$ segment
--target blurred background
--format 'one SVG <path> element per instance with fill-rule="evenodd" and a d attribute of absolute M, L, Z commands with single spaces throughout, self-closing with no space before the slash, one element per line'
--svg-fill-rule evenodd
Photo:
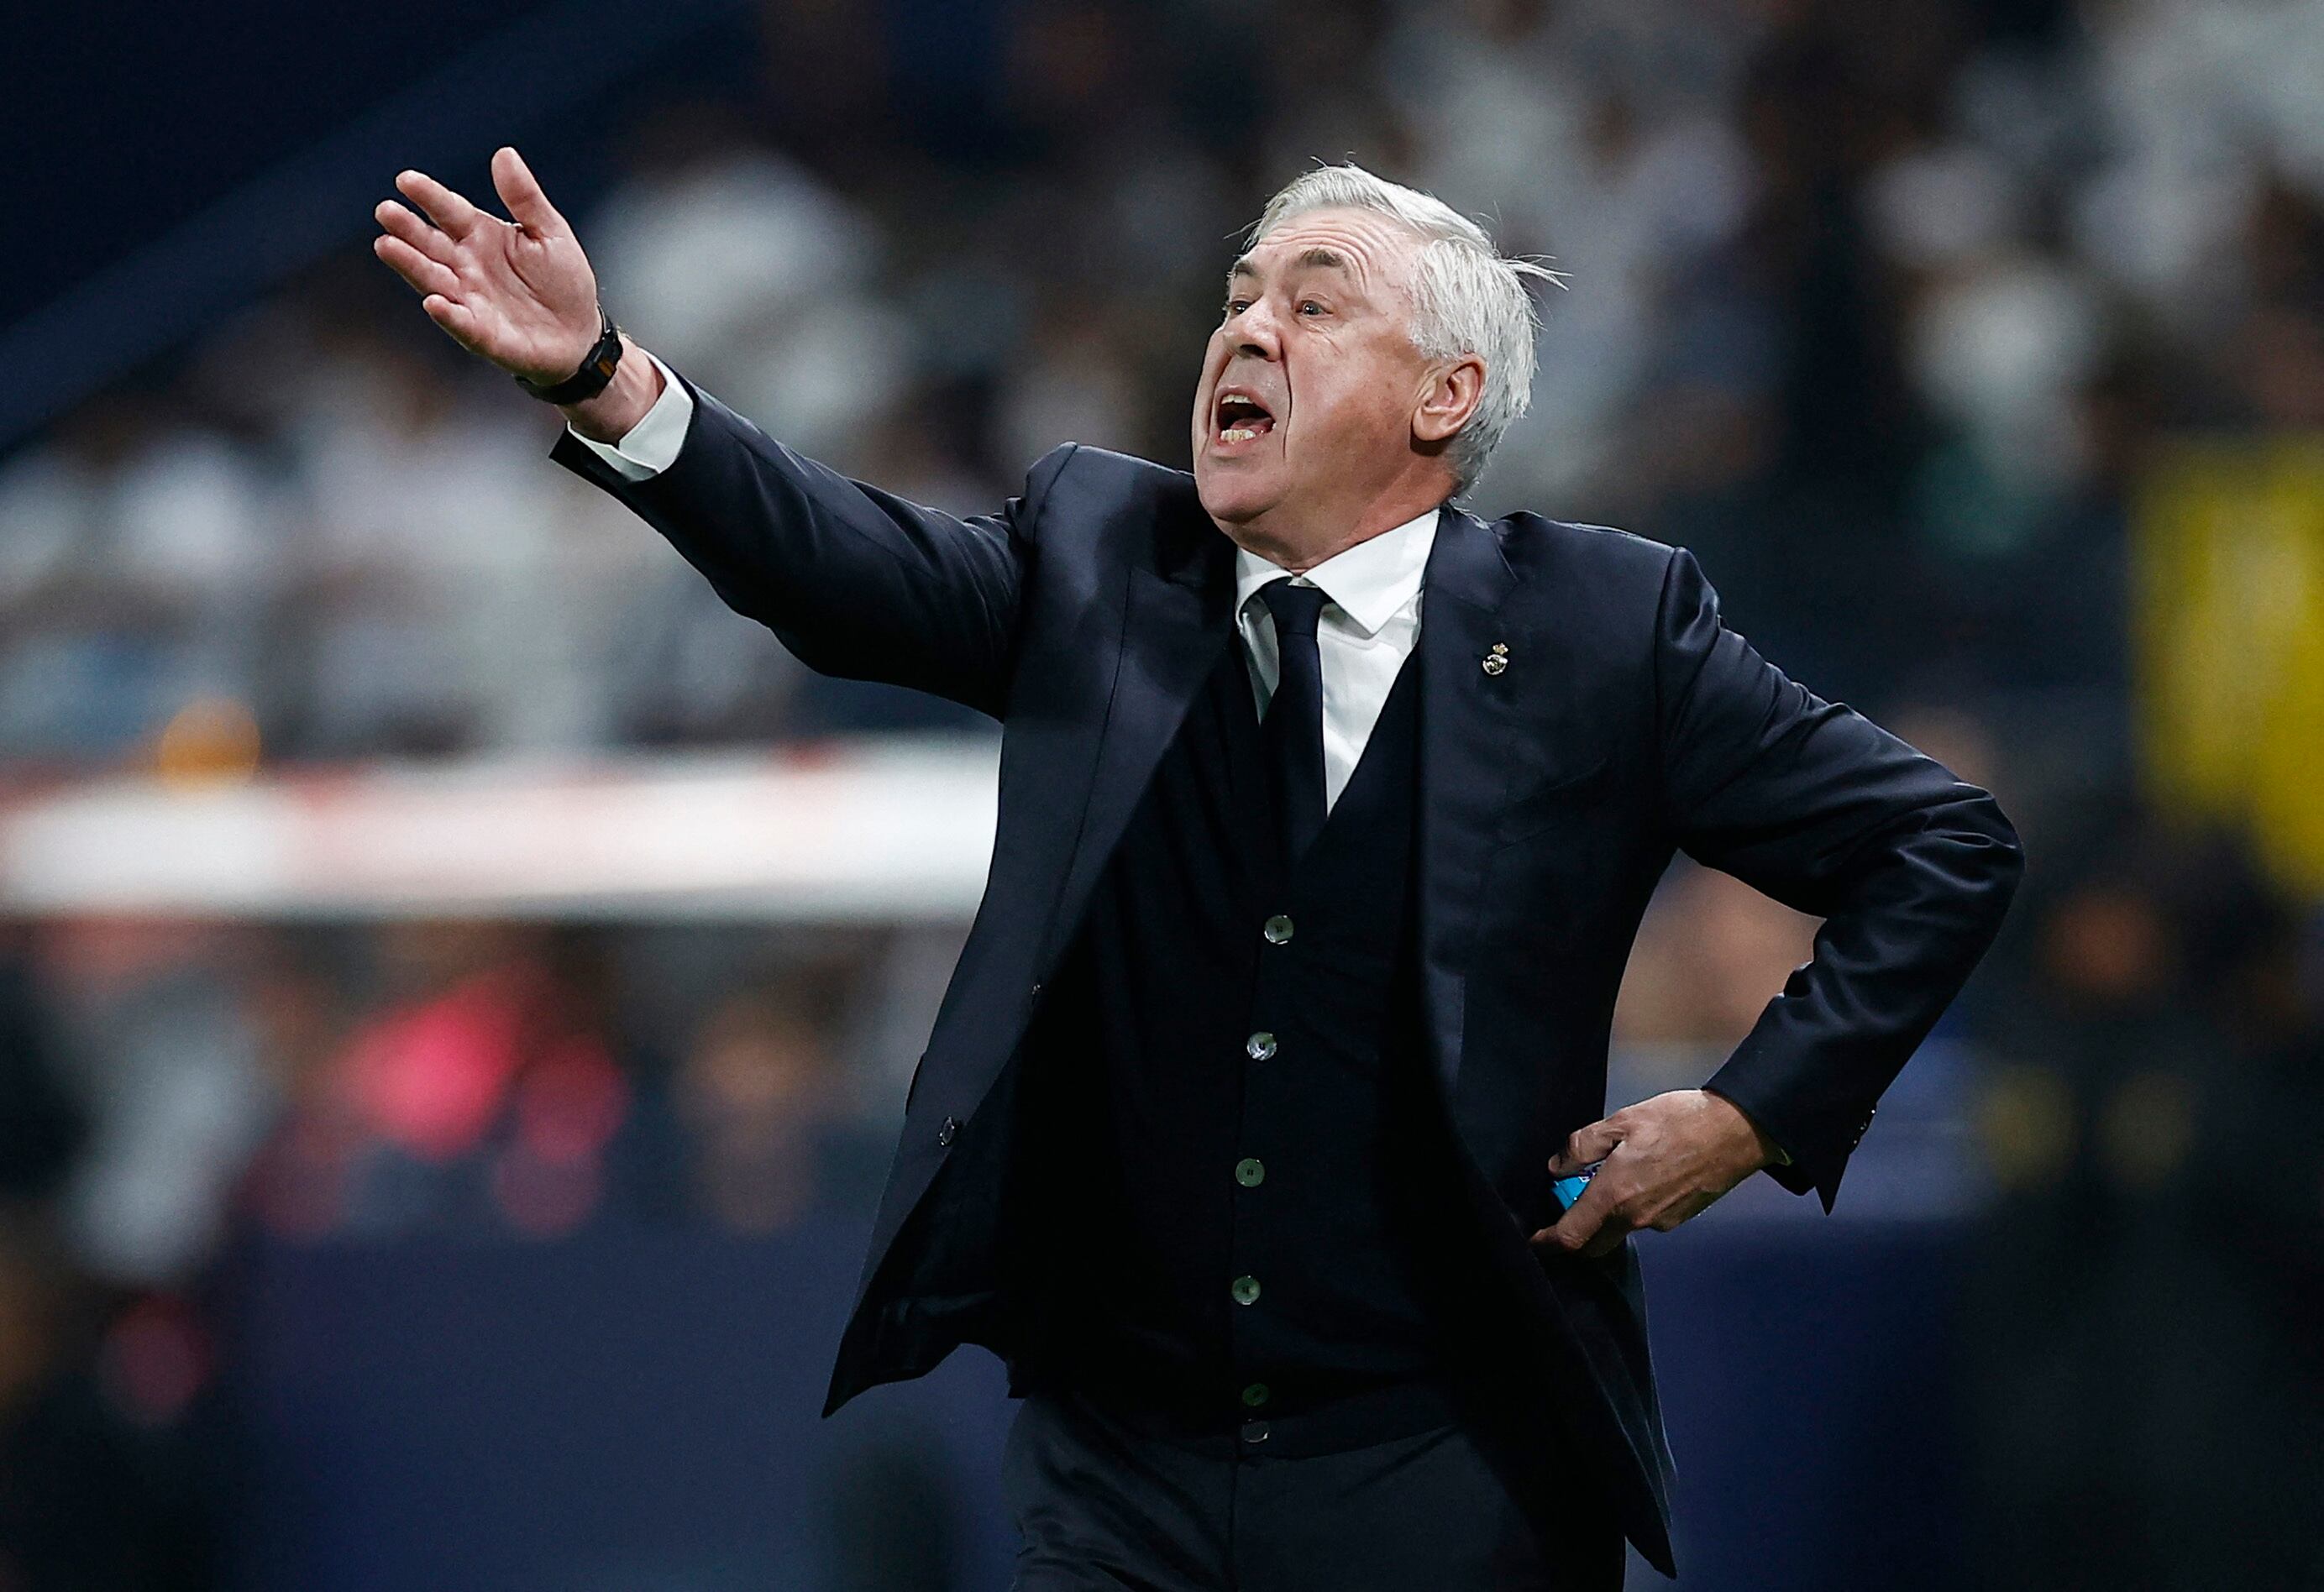
<path fill-rule="evenodd" d="M 1489 220 L 1506 247 L 1554 259 L 1534 405 L 1471 497 L 1692 546 L 1760 651 L 2001 795 L 2033 861 L 2000 945 L 1885 1101 L 1831 1216 L 1756 1178 L 1682 1230 L 1641 1240 L 1678 1475 L 1686 1589 L 2324 1587 L 2324 6 L 2309 0 L 407 0 L 396 8 L 95 4 L 12 14 L 0 382 L 0 1592 L 999 1590 L 1013 1548 L 991 1474 L 1010 1407 L 982 1351 L 816 1419 L 909 1076 L 982 879 L 995 731 L 942 704 L 808 676 L 615 504 L 547 462 L 557 419 L 458 353 L 369 253 L 370 209 L 408 164 L 482 198 L 493 147 L 518 143 L 593 254 L 613 313 L 667 361 L 802 449 L 923 502 L 990 511 L 1066 437 L 1185 464 L 1185 409 L 1226 262 L 1268 193 L 1311 161 L 1352 157 Z M 1647 920 L 1621 1006 L 1610 1106 L 1705 1079 L 1808 950 L 1813 925 L 1681 860 Z"/>

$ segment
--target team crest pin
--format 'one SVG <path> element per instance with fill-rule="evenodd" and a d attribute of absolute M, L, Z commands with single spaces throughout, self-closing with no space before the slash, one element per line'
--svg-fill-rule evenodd
<path fill-rule="evenodd" d="M 1508 648 L 1505 642 L 1496 642 L 1481 662 L 1483 672 L 1489 676 L 1499 676 L 1506 670 L 1508 661 Z"/>

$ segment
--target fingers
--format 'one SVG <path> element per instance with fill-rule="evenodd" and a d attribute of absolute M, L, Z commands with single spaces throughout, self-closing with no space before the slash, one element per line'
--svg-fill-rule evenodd
<path fill-rule="evenodd" d="M 1554 1225 L 1533 1234 L 1533 1242 L 1591 1256 L 1601 1256 L 1620 1243 L 1632 1228 L 1619 1214 L 1616 1194 L 1603 1175 L 1593 1180 Z"/>
<path fill-rule="evenodd" d="M 1554 1225 L 1534 1234 L 1533 1242 L 1600 1256 L 1621 1242 L 1634 1225 L 1619 1214 L 1619 1200 L 1611 1179 L 1601 1169 Z M 1593 1164 L 1604 1161 L 1625 1139 L 1628 1126 L 1618 1112 L 1577 1129 L 1547 1164 L 1553 1176 L 1569 1176 Z"/>
<path fill-rule="evenodd" d="M 1591 1164 L 1603 1159 L 1625 1136 L 1624 1131 L 1609 1118 L 1589 1124 L 1570 1136 L 1564 1147 L 1550 1158 L 1548 1165 L 1553 1173 L 1559 1176 L 1571 1175 Z"/>
<path fill-rule="evenodd" d="M 456 246 L 449 237 L 405 207 L 392 200 L 383 200 L 374 208 L 374 217 L 384 231 L 426 256 L 447 265 L 456 260 Z"/>
<path fill-rule="evenodd" d="M 513 146 L 504 146 L 493 154 L 490 168 L 496 190 L 514 220 L 529 233 L 538 235 L 552 235 L 567 231 L 563 217 L 550 203 L 541 187 Z"/>
<path fill-rule="evenodd" d="M 439 229 L 455 240 L 462 239 L 480 224 L 492 219 L 466 198 L 420 171 L 408 170 L 398 174 L 395 182 L 399 190 L 420 206 Z"/>
<path fill-rule="evenodd" d="M 1595 1257 L 1612 1252 L 1630 1234 L 1649 1229 L 1669 1232 L 1702 1212 L 1723 1196 L 1723 1189 L 1702 1187 L 1682 1164 L 1643 1155 L 1633 1141 L 1632 1147 L 1612 1155 L 1555 1224 L 1534 1232 L 1532 1243 Z"/>
<path fill-rule="evenodd" d="M 419 292 L 449 297 L 457 291 L 458 281 L 453 270 L 424 253 L 399 237 L 383 235 L 374 240 L 374 254 L 398 273 L 407 283 Z"/>

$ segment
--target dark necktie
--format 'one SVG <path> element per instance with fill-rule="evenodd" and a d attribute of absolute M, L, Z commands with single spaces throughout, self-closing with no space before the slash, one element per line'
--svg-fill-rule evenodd
<path fill-rule="evenodd" d="M 1263 726 L 1270 764 L 1278 827 L 1286 868 L 1296 862 L 1323 825 L 1326 811 L 1323 744 L 1322 686 L 1317 626 L 1327 594 L 1318 587 L 1296 585 L 1284 578 L 1261 588 L 1259 594 L 1274 618 L 1279 672 Z"/>

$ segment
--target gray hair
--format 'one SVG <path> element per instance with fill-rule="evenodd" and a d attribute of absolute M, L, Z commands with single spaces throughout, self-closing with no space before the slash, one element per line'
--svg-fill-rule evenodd
<path fill-rule="evenodd" d="M 1323 209 L 1349 208 L 1377 212 L 1402 225 L 1421 241 L 1414 261 L 1409 334 L 1423 356 L 1440 361 L 1474 354 L 1484 364 L 1483 388 L 1477 409 L 1446 447 L 1459 492 L 1472 483 L 1508 429 L 1529 408 L 1538 318 L 1524 281 L 1530 277 L 1564 285 L 1562 274 L 1529 259 L 1502 256 L 1483 227 L 1429 194 L 1383 179 L 1351 162 L 1319 167 L 1298 177 L 1273 196 L 1245 240 L 1247 249 L 1296 216 Z"/>

